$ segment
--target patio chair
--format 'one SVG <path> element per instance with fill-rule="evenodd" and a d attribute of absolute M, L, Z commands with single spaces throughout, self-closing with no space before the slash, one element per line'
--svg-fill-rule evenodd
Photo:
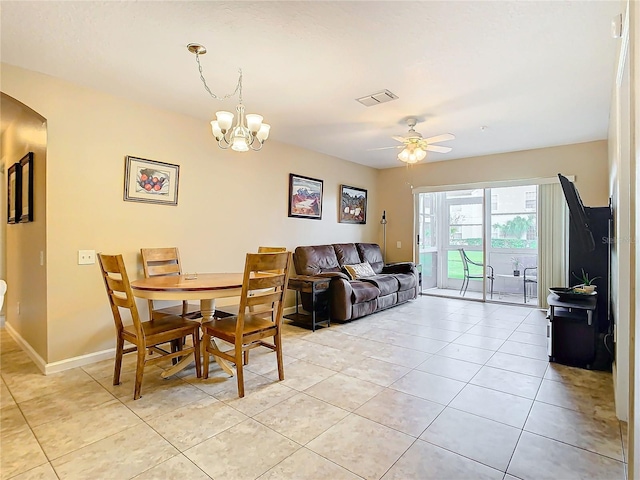
<path fill-rule="evenodd" d="M 524 303 L 527 304 L 527 285 L 535 285 L 537 290 L 537 266 L 530 267 L 524 268 L 523 273 L 523 283 Z M 533 295 L 530 296 L 533 297 Z"/>
<path fill-rule="evenodd" d="M 483 280 L 485 278 L 483 274 L 471 274 L 469 266 L 470 264 L 476 266 L 483 267 L 483 264 L 475 262 L 469 258 L 463 248 L 458 249 L 462 260 L 464 277 L 460 291 L 460 293 L 463 297 L 466 293 L 470 279 L 479 279 Z M 493 298 L 494 274 L 494 268 L 490 265 L 486 265 L 487 269 L 490 270 L 490 274 L 485 277 L 490 280 L 490 298 Z"/>

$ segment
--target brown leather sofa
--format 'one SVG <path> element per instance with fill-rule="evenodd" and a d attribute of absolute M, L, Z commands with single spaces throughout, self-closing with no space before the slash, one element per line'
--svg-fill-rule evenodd
<path fill-rule="evenodd" d="M 379 245 L 368 243 L 349 243 L 313 246 L 299 246 L 294 251 L 294 264 L 298 275 L 306 275 L 331 277 L 329 292 L 332 320 L 344 321 L 354 319 L 416 298 L 418 294 L 418 274 L 414 262 L 404 262 L 385 265 Z M 342 266 L 362 263 L 367 261 L 375 272 L 374 276 L 352 280 L 346 273 Z M 310 310 L 311 299 L 309 294 L 301 294 L 303 309 Z"/>

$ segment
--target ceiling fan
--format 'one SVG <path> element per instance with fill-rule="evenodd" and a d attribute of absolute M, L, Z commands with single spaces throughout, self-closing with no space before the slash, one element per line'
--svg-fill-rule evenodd
<path fill-rule="evenodd" d="M 448 133 L 427 138 L 423 138 L 421 134 L 414 129 L 417 123 L 417 118 L 411 117 L 407 119 L 407 124 L 409 128 L 408 134 L 404 136 L 394 136 L 391 138 L 403 144 L 396 146 L 376 148 L 370 150 L 379 150 L 397 148 L 403 149 L 398 155 L 398 159 L 407 163 L 416 163 L 426 157 L 426 152 L 429 151 L 441 153 L 447 153 L 451 151 L 451 147 L 442 146 L 433 144 L 455 139 L 455 135 Z"/>

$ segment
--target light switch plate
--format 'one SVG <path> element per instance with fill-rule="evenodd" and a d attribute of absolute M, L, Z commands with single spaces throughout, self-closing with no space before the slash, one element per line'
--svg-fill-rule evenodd
<path fill-rule="evenodd" d="M 402 248 L 402 246 L 401 241 L 397 241 L 397 244 L 396 245 L 398 249 Z"/>
<path fill-rule="evenodd" d="M 78 253 L 78 264 L 81 265 L 86 265 L 95 264 L 95 250 L 79 250 Z"/>

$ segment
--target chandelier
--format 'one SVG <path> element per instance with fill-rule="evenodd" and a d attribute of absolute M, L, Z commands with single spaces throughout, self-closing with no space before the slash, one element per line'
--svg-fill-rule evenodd
<path fill-rule="evenodd" d="M 198 44 L 192 43 L 187 45 L 188 50 L 195 54 L 200 74 L 200 78 L 206 91 L 215 99 L 224 100 L 233 96 L 237 93 L 239 94 L 239 103 L 236 107 L 236 121 L 233 127 L 234 114 L 227 111 L 216 111 L 216 120 L 211 121 L 212 133 L 221 149 L 226 149 L 230 148 L 235 151 L 243 152 L 250 150 L 259 151 L 268 138 L 271 126 L 263 122 L 263 116 L 256 114 L 245 114 L 245 108 L 242 102 L 242 69 L 239 70 L 239 77 L 237 85 L 233 92 L 222 97 L 215 95 L 210 89 L 205 81 L 199 57 L 207 52 L 206 48 Z"/>
<path fill-rule="evenodd" d="M 406 163 L 410 164 L 414 164 L 422 160 L 426 157 L 426 151 L 417 143 L 412 143 L 407 144 L 403 150 L 398 154 L 398 159 Z"/>

